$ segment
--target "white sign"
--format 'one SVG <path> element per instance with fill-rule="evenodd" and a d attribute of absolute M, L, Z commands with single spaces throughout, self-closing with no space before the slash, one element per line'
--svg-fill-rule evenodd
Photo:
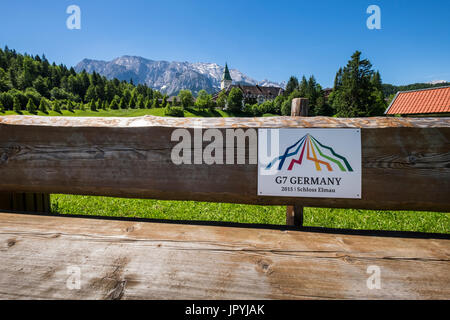
<path fill-rule="evenodd" d="M 258 195 L 267 196 L 338 198 L 350 198 L 361 199 L 361 134 L 360 129 L 339 128 L 335 129 L 323 129 L 294 128 L 290 129 L 258 129 Z"/>

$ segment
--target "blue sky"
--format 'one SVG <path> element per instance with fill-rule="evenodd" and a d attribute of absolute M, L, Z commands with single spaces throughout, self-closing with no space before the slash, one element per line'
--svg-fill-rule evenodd
<path fill-rule="evenodd" d="M 400 84 L 438 80 L 450 80 L 450 0 L 419 1 L 415 0 L 359 1 L 340 0 L 314 1 L 218 0 L 176 1 L 131 0 L 127 1 L 80 0 L 26 1 L 3 1 L 1 8 L 0 31 L 0 47 L 7 45 L 22 53 L 45 54 L 49 60 L 72 66 L 84 58 L 107 60 L 123 55 L 136 55 L 156 60 L 227 63 L 231 66 L 258 80 L 266 78 L 275 81 L 287 80 L 290 75 L 314 75 L 323 87 L 331 86 L 337 69 L 345 64 L 355 50 L 360 50 L 380 72 L 385 83 Z M 69 30 L 66 26 L 66 8 L 73 3 L 81 8 L 81 30 Z M 381 30 L 370 30 L 366 27 L 367 7 L 373 4 L 381 8 Z"/>

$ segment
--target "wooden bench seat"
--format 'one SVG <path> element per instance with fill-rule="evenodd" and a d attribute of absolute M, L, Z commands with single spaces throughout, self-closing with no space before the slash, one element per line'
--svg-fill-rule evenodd
<path fill-rule="evenodd" d="M 0 213 L 0 299 L 257 299 L 449 299 L 450 293 L 450 240 L 332 234 L 288 230 L 264 229 L 113 220 L 59 216 L 45 216 L 9 213 Z M 373 265 L 379 267 L 381 272 L 381 289 L 367 289 L 367 267 Z M 69 276 L 67 269 L 74 266 L 81 269 L 81 290 L 69 290 L 66 285 Z"/>

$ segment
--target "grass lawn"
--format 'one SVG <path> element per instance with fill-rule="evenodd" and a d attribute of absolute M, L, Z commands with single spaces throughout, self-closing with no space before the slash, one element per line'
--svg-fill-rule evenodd
<path fill-rule="evenodd" d="M 160 116 L 164 116 L 164 108 L 154 108 L 152 109 L 131 109 L 109 110 L 101 110 L 97 111 L 85 110 L 86 111 L 79 110 L 75 110 L 72 112 L 66 110 L 62 110 L 60 114 L 54 111 L 50 111 L 47 113 L 38 112 L 33 115 L 45 116 L 61 116 L 84 117 L 135 117 L 147 115 Z M 188 108 L 184 110 L 184 117 L 234 117 L 232 116 L 241 117 L 247 117 L 250 115 L 242 114 L 235 114 L 217 109 L 212 111 L 208 110 L 201 111 L 196 108 Z M 16 111 L 7 111 L 0 114 L 0 116 L 5 115 L 17 115 Z M 22 115 L 32 115 L 28 111 L 23 111 Z"/>
<path fill-rule="evenodd" d="M 286 206 L 261 206 L 181 201 L 170 201 L 114 198 L 106 197 L 65 195 L 56 194 L 51 196 L 52 211 L 56 213 L 68 214 L 126 217 L 133 217 L 178 220 L 223 221 L 231 222 L 284 225 Z M 450 233 L 450 213 L 423 212 L 377 211 L 346 209 L 305 208 L 304 217 L 304 226 L 310 226 L 352 229 L 381 230 L 411 231 L 435 233 Z"/>

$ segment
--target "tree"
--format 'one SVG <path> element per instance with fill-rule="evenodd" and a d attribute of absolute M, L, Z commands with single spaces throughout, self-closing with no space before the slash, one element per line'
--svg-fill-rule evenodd
<path fill-rule="evenodd" d="M 230 92 L 227 99 L 227 106 L 230 111 L 235 112 L 240 112 L 243 106 L 243 93 L 240 88 L 234 87 L 233 87 Z"/>
<path fill-rule="evenodd" d="M 285 96 L 289 96 L 292 92 L 298 88 L 299 84 L 298 80 L 295 76 L 291 76 L 286 85 L 286 88 L 284 94 Z"/>
<path fill-rule="evenodd" d="M 159 108 L 159 102 L 158 98 L 155 98 L 153 99 L 152 108 Z"/>
<path fill-rule="evenodd" d="M 13 97 L 10 92 L 5 92 L 0 94 L 0 101 L 5 109 L 6 110 L 13 110 L 13 106 L 14 100 L 13 102 Z"/>
<path fill-rule="evenodd" d="M 7 76 L 5 71 L 0 67 L 0 92 L 4 92 L 9 90 L 11 87 L 8 81 Z"/>
<path fill-rule="evenodd" d="M 95 90 L 95 86 L 94 85 L 90 85 L 87 90 L 84 101 L 86 102 L 87 101 L 96 100 L 98 98 Z"/>
<path fill-rule="evenodd" d="M 27 111 L 30 113 L 36 113 L 36 106 L 33 101 L 33 99 L 28 99 L 27 107 Z"/>
<path fill-rule="evenodd" d="M 134 109 L 138 106 L 137 105 L 136 95 L 133 93 L 129 102 L 129 107 L 133 109 Z"/>
<path fill-rule="evenodd" d="M 41 76 L 38 76 L 33 82 L 33 86 L 42 96 L 49 97 L 50 95 L 47 83 L 45 79 Z"/>
<path fill-rule="evenodd" d="M 146 109 L 150 109 L 152 106 L 152 100 L 149 98 L 148 97 L 145 101 L 144 108 Z"/>
<path fill-rule="evenodd" d="M 317 99 L 316 104 L 314 110 L 314 115 L 319 116 L 332 116 L 333 114 L 333 110 L 329 104 L 326 101 L 323 95 L 322 95 Z"/>
<path fill-rule="evenodd" d="M 68 102 L 67 108 L 69 112 L 74 112 L 74 108 L 72 103 L 73 102 L 69 101 Z"/>
<path fill-rule="evenodd" d="M 92 99 L 89 103 L 89 109 L 92 111 L 97 111 L 96 104 L 96 102 Z"/>
<path fill-rule="evenodd" d="M 108 101 L 112 101 L 116 93 L 116 91 L 115 87 L 112 82 L 108 81 L 105 86 L 105 99 Z"/>
<path fill-rule="evenodd" d="M 356 51 L 343 69 L 338 71 L 335 80 L 335 88 L 330 96 L 330 103 L 335 110 L 338 117 L 359 117 L 381 115 L 381 96 L 379 95 L 381 84 L 381 80 L 378 76 L 374 78 L 374 72 L 372 69 L 372 65 L 368 59 L 361 59 L 361 52 Z"/>
<path fill-rule="evenodd" d="M 280 95 L 276 97 L 274 101 L 274 112 L 277 114 L 281 114 L 281 111 L 284 100 L 285 102 L 285 97 L 282 95 Z"/>
<path fill-rule="evenodd" d="M 105 108 L 118 96 L 112 107 L 118 107 L 123 97 L 121 107 L 126 108 L 131 107 L 151 107 L 154 98 L 163 98 L 161 93 L 141 84 L 135 85 L 131 82 L 121 81 L 116 78 L 110 81 L 96 72 L 89 74 L 84 70 L 79 73 L 75 72 L 74 68 L 68 68 L 63 65 L 50 64 L 44 56 L 20 54 L 6 48 L 3 52 L 0 48 L 0 101 L 4 109 L 20 111 L 25 110 L 30 98 L 36 108 L 45 106 L 49 109 L 70 109 L 75 103 L 76 109 L 90 108 L 92 99 L 96 102 L 95 109 L 99 110 Z M 45 98 L 43 106 L 40 102 L 42 98 Z"/>
<path fill-rule="evenodd" d="M 212 103 L 212 99 L 211 95 L 206 92 L 206 90 L 200 90 L 197 98 L 195 104 L 200 110 L 203 110 L 209 108 Z"/>
<path fill-rule="evenodd" d="M 217 107 L 224 109 L 226 105 L 227 100 L 227 96 L 225 92 L 225 91 L 222 90 L 219 94 L 216 100 Z"/>
<path fill-rule="evenodd" d="M 387 107 L 387 103 L 385 98 L 386 98 L 384 93 L 383 88 L 381 77 L 379 71 L 375 71 L 371 79 L 371 83 L 374 89 L 372 94 L 375 100 L 375 106 L 374 106 L 372 115 L 383 115 Z"/>
<path fill-rule="evenodd" d="M 110 108 L 113 110 L 118 110 L 120 107 L 119 108 L 120 100 L 119 96 L 115 95 L 112 101 L 111 100 Z"/>
<path fill-rule="evenodd" d="M 20 101 L 18 97 L 16 96 L 14 96 L 13 101 L 13 110 L 18 113 L 20 113 L 22 109 Z"/>
<path fill-rule="evenodd" d="M 0 113 L 4 113 L 5 111 L 5 109 L 1 101 L 0 102 Z"/>
<path fill-rule="evenodd" d="M 119 108 L 121 109 L 125 109 L 129 107 L 126 105 L 125 99 L 126 98 L 122 97 L 119 103 Z"/>
<path fill-rule="evenodd" d="M 137 107 L 143 109 L 145 108 L 144 98 L 143 95 L 139 94 L 138 96 L 137 103 Z"/>
<path fill-rule="evenodd" d="M 306 97 L 308 92 L 308 88 L 309 86 L 308 81 L 305 76 L 303 76 L 298 88 L 298 92 L 299 90 L 300 94 L 302 97 Z"/>
<path fill-rule="evenodd" d="M 47 113 L 48 112 L 47 109 L 47 105 L 45 101 L 45 98 L 41 98 L 39 106 L 39 111 L 43 113 Z M 68 103 L 70 104 L 70 100 Z"/>
<path fill-rule="evenodd" d="M 162 107 L 166 107 L 167 106 L 167 102 L 168 96 L 165 94 L 162 99 Z"/>
<path fill-rule="evenodd" d="M 25 94 L 26 99 L 27 103 L 29 99 L 32 99 L 34 104 L 38 106 L 42 97 L 33 87 L 30 87 L 26 89 L 24 94 Z"/>
<path fill-rule="evenodd" d="M 61 113 L 61 109 L 59 101 L 58 102 L 57 100 L 53 102 L 53 110 L 58 113 Z"/>
<path fill-rule="evenodd" d="M 187 108 L 193 106 L 194 104 L 194 98 L 190 90 L 181 90 L 178 95 L 179 99 L 180 99 L 181 105 L 183 108 Z"/>

